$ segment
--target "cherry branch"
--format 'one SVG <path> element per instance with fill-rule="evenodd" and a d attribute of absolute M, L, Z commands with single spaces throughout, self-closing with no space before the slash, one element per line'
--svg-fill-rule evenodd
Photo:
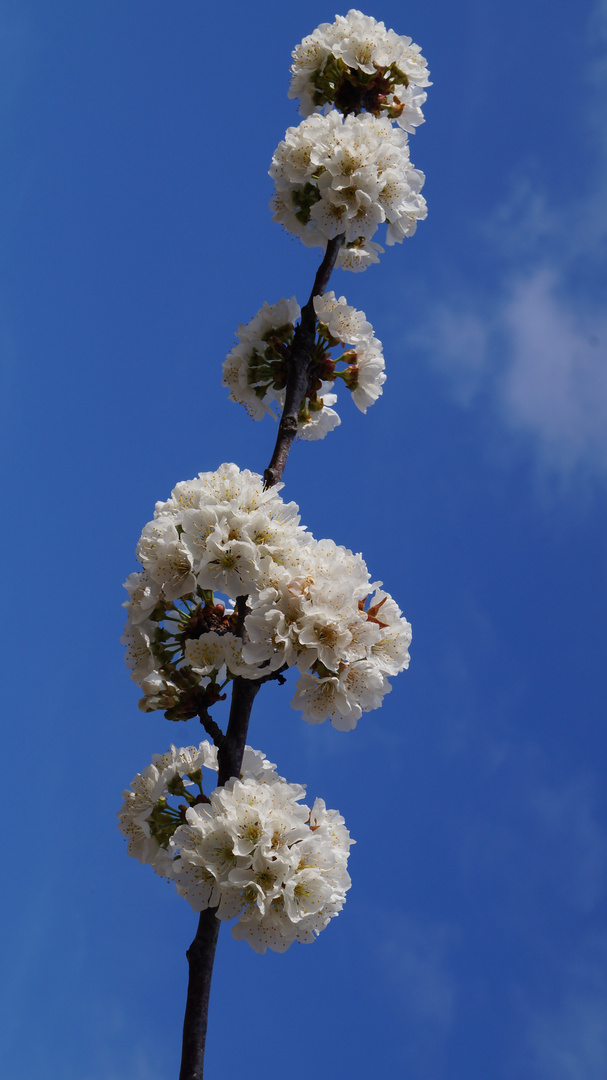
<path fill-rule="evenodd" d="M 189 967 L 189 976 L 187 998 L 183 1030 L 182 1056 L 179 1080 L 203 1080 L 204 1055 L 208 1017 L 208 1008 L 213 965 L 220 926 L 220 922 L 216 917 L 216 908 L 207 908 L 201 912 L 196 935 L 186 954 Z"/>
<path fill-rule="evenodd" d="M 269 489 L 281 480 L 289 453 L 297 431 L 299 408 L 307 390 L 316 330 L 316 317 L 313 301 L 326 290 L 343 238 L 343 234 L 328 241 L 325 254 L 316 275 L 310 297 L 301 314 L 301 319 L 294 335 L 285 395 L 285 402 L 273 456 L 264 474 L 264 487 Z M 201 913 L 196 935 L 187 953 L 189 968 L 188 990 L 183 1032 L 182 1059 L 179 1080 L 202 1080 L 211 979 L 220 923 L 216 916 L 216 908 L 208 908 Z M 253 704 L 262 683 L 274 679 L 284 681 L 282 674 L 284 667 L 257 680 L 234 678 L 228 726 L 224 735 L 205 710 L 199 713 L 201 722 L 218 747 L 218 785 L 222 786 L 232 777 L 239 777 Z M 246 595 L 236 598 L 237 633 L 245 643 L 247 639 L 245 621 L 248 608 Z"/>
<path fill-rule="evenodd" d="M 225 736 L 218 724 L 213 719 L 210 715 L 207 709 L 199 711 L 199 719 L 204 728 L 206 733 L 210 736 L 214 744 L 218 747 L 222 746 L 225 740 Z"/>
<path fill-rule="evenodd" d="M 217 907 L 212 907 L 201 912 L 195 937 L 186 953 L 189 969 L 188 988 L 183 1030 L 182 1057 L 179 1080 L 202 1080 L 203 1074 L 209 999 L 214 960 L 220 925 L 216 915 Z M 218 747 L 218 785 L 223 786 L 229 779 L 240 775 L 252 706 L 260 687 L 260 682 L 238 677 L 233 680 L 231 704 L 227 728 L 225 735 L 210 717 L 199 714 L 203 725 Z M 246 595 L 236 598 L 237 630 L 243 641 L 247 640 L 245 621 L 248 608 Z"/>
<path fill-rule="evenodd" d="M 291 353 L 288 363 L 288 374 L 285 392 L 285 402 L 280 422 L 274 451 L 269 465 L 264 474 L 264 486 L 266 490 L 281 481 L 292 444 L 297 433 L 299 409 L 307 391 L 313 350 L 315 342 L 316 318 L 313 300 L 325 292 L 345 234 L 341 234 L 328 241 L 324 257 L 316 275 L 310 298 L 302 310 L 300 322 L 295 331 Z"/>

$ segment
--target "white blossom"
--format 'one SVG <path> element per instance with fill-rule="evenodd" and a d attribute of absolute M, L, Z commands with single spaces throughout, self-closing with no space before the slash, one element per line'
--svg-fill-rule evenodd
<path fill-rule="evenodd" d="M 296 666 L 300 674 L 292 704 L 312 724 L 329 719 L 339 730 L 351 730 L 364 712 L 380 707 L 392 677 L 408 666 L 411 628 L 393 599 L 371 579 L 363 557 L 329 540 L 316 540 L 300 525 L 296 504 L 283 502 L 276 487 L 264 492 L 262 477 L 226 464 L 216 471 L 177 485 L 168 501 L 157 504 L 155 519 L 144 528 L 138 550 L 146 565 L 143 571 L 128 578 L 127 624 L 122 640 L 127 645 L 126 661 L 144 696 L 139 703 L 143 711 L 164 710 L 170 719 L 186 719 L 200 714 L 225 695 L 225 681 L 237 677 L 257 680 Z M 363 313 L 331 293 L 316 299 L 320 341 L 353 345 L 343 356 L 350 358 L 344 379 L 359 406 L 363 408 L 381 392 L 384 371 L 380 345 Z M 164 585 L 168 545 L 175 565 L 187 566 L 195 585 L 191 593 L 173 599 L 175 579 Z M 238 615 L 231 602 L 235 597 L 247 595 L 247 608 Z M 317 412 L 312 423 L 321 424 L 324 410 Z M 244 619 L 244 641 L 239 619 Z M 215 593 L 225 592 L 225 602 Z"/>
<path fill-rule="evenodd" d="M 137 547 L 137 557 L 155 583 L 161 585 L 166 599 L 173 600 L 192 591 L 195 584 L 191 557 L 181 543 L 174 522 L 165 517 L 161 517 L 145 526 Z"/>
<path fill-rule="evenodd" d="M 332 407 L 337 401 L 337 395 L 327 392 L 327 387 L 334 385 L 330 383 L 323 383 L 318 393 L 318 403 L 320 407 L 314 410 L 307 408 L 304 403 L 300 409 L 300 414 L 298 420 L 298 438 L 307 441 L 314 441 L 324 438 L 326 434 L 341 424 L 340 416 Z"/>
<path fill-rule="evenodd" d="M 161 591 L 161 587 L 147 575 L 145 571 L 141 573 L 133 572 L 123 584 L 129 595 L 129 599 L 123 603 L 131 618 L 131 623 L 136 624 L 145 620 L 157 604 Z"/>
<path fill-rule="evenodd" d="M 217 769 L 217 750 L 205 740 L 197 747 L 183 747 L 178 749 L 173 745 L 163 755 L 154 755 L 152 763 L 134 777 L 129 789 L 123 792 L 123 804 L 118 814 L 120 832 L 128 839 L 127 853 L 141 862 L 150 864 L 159 876 L 170 876 L 173 854 L 168 851 L 169 836 L 162 837 L 162 821 L 150 819 L 155 809 L 161 809 L 161 802 L 166 800 L 169 793 L 169 784 L 177 777 L 185 777 L 199 769 L 206 768 Z"/>
<path fill-rule="evenodd" d="M 388 119 L 374 117 L 370 114 L 342 116 L 334 109 L 326 115 L 312 114 L 297 127 L 290 127 L 274 154 L 270 170 L 278 197 L 272 203 L 275 220 L 307 242 L 325 245 L 327 240 L 344 234 L 346 244 L 369 243 L 382 221 L 387 225 L 386 243 L 393 244 L 414 233 L 418 221 L 427 217 L 426 203 L 420 193 L 425 176 L 411 165 L 406 133 L 393 128 Z M 349 260 L 343 260 L 341 265 L 349 269 Z"/>
<path fill-rule="evenodd" d="M 284 503 L 279 494 L 280 484 L 264 492 L 262 476 L 225 464 L 215 473 L 201 473 L 198 478 L 177 485 L 168 501 L 157 504 L 155 518 L 144 527 L 136 552 L 145 569 L 128 577 L 127 625 L 122 639 L 127 647 L 126 661 L 134 679 L 144 690 L 143 709 L 174 708 L 179 699 L 198 688 L 208 689 L 211 681 L 215 687 L 227 674 L 258 678 L 262 672 L 249 668 L 241 655 L 240 639 L 235 637 L 236 617 L 228 598 L 258 595 L 261 591 L 296 572 L 302 529 L 295 503 Z M 184 715 L 197 715 L 197 703 L 192 699 Z M 229 602 L 215 601 L 214 592 L 224 593 Z"/>
<path fill-rule="evenodd" d="M 295 324 L 300 317 L 301 311 L 294 297 L 289 300 L 283 299 L 273 305 L 265 303 L 250 322 L 239 326 L 237 331 L 238 343 L 224 360 L 222 385 L 227 387 L 233 400 L 243 405 L 254 419 L 261 419 L 266 413 L 275 416 L 270 407 L 277 402 L 281 407 L 285 397 L 279 398 L 280 387 L 275 386 L 274 372 L 272 368 L 280 358 L 282 339 L 291 340 Z"/>
<path fill-rule="evenodd" d="M 196 672 L 203 676 L 215 673 L 219 682 L 224 680 L 228 671 L 232 677 L 239 676 L 252 679 L 261 677 L 265 672 L 256 665 L 248 665 L 242 657 L 242 645 L 240 639 L 230 632 L 220 635 L 212 630 L 196 639 L 192 638 L 185 641 L 184 654 L 185 662 Z"/>
<path fill-rule="evenodd" d="M 343 345 L 349 346 L 348 358 L 349 368 L 343 377 L 346 385 L 352 392 L 354 402 L 361 412 L 366 412 L 367 407 L 380 396 L 386 378 L 384 361 L 381 342 L 374 335 L 372 326 L 366 319 L 365 314 L 349 305 L 343 296 L 338 299 L 332 291 L 314 299 L 315 311 L 320 323 L 325 326 L 329 335 Z"/>
<path fill-rule="evenodd" d="M 139 682 L 155 670 L 155 660 L 151 646 L 151 633 L 153 633 L 153 627 L 151 623 L 146 623 L 141 620 L 137 623 L 128 623 L 124 633 L 120 640 L 126 646 L 125 663 L 131 669 L 134 680 Z"/>
<path fill-rule="evenodd" d="M 249 641 L 243 648 L 243 657 L 250 664 L 265 664 L 269 670 L 297 666 L 300 674 L 292 704 L 310 723 L 320 723 L 327 719 L 339 730 L 352 730 L 363 712 L 380 707 L 384 696 L 391 689 L 387 676 L 396 674 L 408 666 L 411 628 L 390 596 L 380 589 L 380 583 L 372 584 L 363 558 L 327 540 L 318 542 L 310 538 L 301 552 L 299 575 L 261 593 L 245 621 Z"/>
<path fill-rule="evenodd" d="M 186 823 L 174 831 L 170 850 L 176 855 L 171 874 L 177 890 L 197 912 L 211 905 L 217 906 L 217 917 L 222 920 L 239 919 L 232 931 L 235 939 L 247 941 L 258 952 L 286 950 L 294 940 L 309 944 L 342 908 L 350 882 L 346 868 L 351 840 L 338 812 L 326 810 L 323 800 L 316 800 L 312 809 L 300 803 L 306 790 L 272 773 L 260 778 L 233 779 L 212 793 L 209 802 L 191 806 L 186 812 Z"/>
<path fill-rule="evenodd" d="M 323 23 L 297 46 L 293 52 L 292 79 L 288 96 L 300 99 L 300 112 L 305 116 L 329 103 L 334 104 L 343 111 L 349 111 L 356 107 L 356 88 L 359 93 L 359 104 L 377 115 L 393 118 L 406 131 L 413 132 L 424 120 L 421 108 L 427 96 L 423 88 L 430 85 L 426 62 L 419 48 L 410 38 L 386 29 L 386 25 L 352 8 L 346 16 L 337 16 L 333 24 Z"/>
<path fill-rule="evenodd" d="M 179 815 L 167 805 L 171 795 L 179 792 L 182 782 L 185 795 L 195 787 L 193 776 L 201 789 L 201 775 L 203 768 L 216 773 L 218 769 L 217 748 L 204 739 L 198 747 L 191 746 L 178 748 L 173 744 L 165 753 L 153 755 L 151 764 L 135 776 L 128 789 L 123 792 L 123 804 L 118 814 L 120 832 L 128 839 L 127 853 L 141 862 L 149 864 L 161 876 L 171 877 L 175 852 L 169 849 L 170 838 L 181 823 Z M 244 752 L 240 776 L 263 784 L 275 774 L 276 765 L 268 760 L 264 754 L 247 745 Z"/>
<path fill-rule="evenodd" d="M 335 389 L 340 379 L 352 393 L 354 402 L 362 412 L 379 397 L 386 378 L 382 347 L 364 313 L 349 305 L 344 296 L 337 298 L 333 291 L 314 298 L 314 309 L 319 323 L 309 374 L 308 390 L 301 403 L 298 419 L 298 437 L 305 440 L 318 440 L 340 424 L 340 417 L 333 407 L 337 401 Z M 229 386 L 231 398 L 245 406 L 255 420 L 267 414 L 274 416 L 271 405 L 282 411 L 295 331 L 294 321 L 301 315 L 299 307 L 293 297 L 262 308 L 248 325 L 239 327 L 240 342 L 224 361 L 224 385 Z M 220 527 L 216 514 L 208 508 L 204 513 L 192 511 L 183 520 L 183 531 L 200 553 L 214 530 Z M 346 364 L 345 368 L 337 370 L 339 362 Z M 198 583 L 206 587 L 199 573 Z M 214 587 L 211 579 L 207 587 Z"/>
<path fill-rule="evenodd" d="M 273 406 L 281 413 L 284 406 L 286 382 L 296 320 L 300 318 L 301 312 L 296 300 L 283 299 L 274 305 L 265 304 L 248 325 L 238 327 L 239 342 L 227 356 L 223 366 L 223 385 L 228 387 L 231 399 L 243 405 L 254 419 L 258 420 L 267 414 L 277 419 Z M 331 392 L 333 381 L 323 381 L 319 391 L 314 391 L 313 402 L 303 401 L 298 420 L 298 438 L 309 441 L 320 439 L 340 424 L 340 419 L 333 407 L 338 397 Z M 310 382 L 315 382 L 315 371 L 310 372 Z"/>
<path fill-rule="evenodd" d="M 379 254 L 383 253 L 385 249 L 380 245 L 371 241 L 358 240 L 346 245 L 342 244 L 339 251 L 336 265 L 343 269 L 355 272 L 361 272 L 371 265 L 379 262 Z"/>
<path fill-rule="evenodd" d="M 408 649 L 412 635 L 411 625 L 402 616 L 402 612 L 392 597 L 380 588 L 381 583 L 376 583 L 376 590 L 369 604 L 368 610 L 374 622 L 379 628 L 379 635 L 371 647 L 371 656 L 384 674 L 393 676 L 409 666 L 409 654 Z"/>

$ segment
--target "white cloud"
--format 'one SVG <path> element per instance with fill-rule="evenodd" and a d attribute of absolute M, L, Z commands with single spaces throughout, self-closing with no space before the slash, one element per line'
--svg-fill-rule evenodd
<path fill-rule="evenodd" d="M 463 305 L 454 307 L 445 304 L 434 307 L 428 323 L 409 340 L 428 352 L 434 365 L 442 370 L 451 380 L 453 394 L 460 405 L 467 406 L 472 403 L 485 380 L 490 327 L 481 319 L 472 313 L 464 310 Z"/>
<path fill-rule="evenodd" d="M 541 1076 L 549 1080 L 603 1080 L 607 1075 L 607 994 L 601 997 L 569 997 L 562 1005 L 556 1014 L 535 1017 L 530 1039 Z"/>
<path fill-rule="evenodd" d="M 473 407 L 482 399 L 483 408 L 491 408 L 507 430 L 528 436 L 540 464 L 565 477 L 582 470 L 603 477 L 607 476 L 607 322 L 603 291 L 597 284 L 606 279 L 605 244 L 607 237 L 607 142 L 604 131 L 604 113 L 607 94 L 607 0 L 595 6 L 589 25 L 589 55 L 586 82 L 586 130 L 591 133 L 584 178 L 576 183 L 575 197 L 562 206 L 542 193 L 535 178 L 520 170 L 513 176 L 510 195 L 497 206 L 490 220 L 479 226 L 493 261 L 503 264 L 502 282 L 491 296 L 482 277 L 463 288 L 460 280 L 448 299 L 429 305 L 425 328 L 411 342 L 425 349 L 433 365 L 448 374 L 452 395 L 462 407 Z"/>
<path fill-rule="evenodd" d="M 497 380 L 504 416 L 510 424 L 524 429 L 536 438 L 541 456 L 549 463 L 567 473 L 582 463 L 607 471 L 607 319 L 595 312 L 585 315 L 558 299 L 557 290 L 563 283 L 552 270 L 539 269 L 531 277 L 515 281 L 511 296 L 502 306 L 500 318 L 509 338 L 509 358 L 503 375 Z"/>
<path fill-rule="evenodd" d="M 539 780 L 531 783 L 524 801 L 529 807 L 529 820 L 530 840 L 535 841 L 536 850 L 531 852 L 539 885 L 544 881 L 551 895 L 562 896 L 569 906 L 583 914 L 589 914 L 601 903 L 605 895 L 607 860 L 607 842 L 596 815 L 595 781 L 589 776 L 576 776 L 563 786 L 550 785 Z"/>
<path fill-rule="evenodd" d="M 607 937 L 591 933 L 601 915 L 606 893 L 607 841 L 596 811 L 598 784 L 591 775 L 579 774 L 561 782 L 546 778 L 547 763 L 541 750 L 531 751 L 514 742 L 508 745 L 487 744 L 486 750 L 493 748 L 494 772 L 502 793 L 500 811 L 474 823 L 468 834 L 461 830 L 465 867 L 474 867 L 475 875 L 491 879 L 504 898 L 504 915 L 515 932 L 510 940 L 520 955 L 520 963 L 509 969 L 504 988 L 519 1017 L 502 1075 L 528 1080 L 604 1080 L 607 1075 Z"/>
<path fill-rule="evenodd" d="M 443 371 L 450 381 L 452 395 L 461 406 L 472 407 L 482 393 L 506 427 L 531 436 L 539 461 L 567 476 L 580 468 L 607 473 L 607 317 L 600 311 L 562 300 L 565 291 L 564 273 L 543 266 L 513 280 L 498 299 L 491 312 L 483 316 L 463 308 L 460 302 L 452 308 L 444 304 L 433 309 L 426 328 L 414 341 L 428 352 L 433 365 Z"/>
<path fill-rule="evenodd" d="M 448 958 L 458 937 L 453 927 L 445 923 L 422 923 L 400 914 L 385 922 L 394 928 L 381 944 L 381 956 L 389 974 L 397 986 L 401 1005 L 408 1016 L 428 1027 L 436 1034 L 447 1035 L 453 1027 L 455 991 Z"/>
<path fill-rule="evenodd" d="M 529 1008 L 529 1001 L 521 1003 L 527 1019 L 527 1036 L 525 1049 L 529 1048 L 537 1077 L 543 1080 L 603 1080 L 607 1075 L 607 980 L 605 974 L 605 963 L 607 952 L 604 941 L 588 941 L 586 950 L 593 953 L 592 959 L 583 959 L 563 968 L 563 984 L 565 988 L 560 997 L 551 1007 Z"/>

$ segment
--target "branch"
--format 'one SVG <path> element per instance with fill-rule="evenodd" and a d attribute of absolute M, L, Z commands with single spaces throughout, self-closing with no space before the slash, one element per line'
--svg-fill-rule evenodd
<path fill-rule="evenodd" d="M 315 341 L 316 319 L 313 303 L 314 297 L 323 294 L 330 278 L 343 238 L 341 234 L 328 242 L 324 257 L 316 275 L 310 298 L 302 311 L 300 323 L 295 332 L 289 367 L 284 406 L 274 453 L 264 477 L 266 489 L 280 482 L 297 429 L 299 408 L 308 388 L 309 373 Z M 220 923 L 216 916 L 216 908 L 208 908 L 201 913 L 197 933 L 187 953 L 189 968 L 188 990 L 183 1032 L 182 1059 L 179 1080 L 202 1080 L 211 979 Z M 229 779 L 240 775 L 253 703 L 262 683 L 274 679 L 284 681 L 281 668 L 256 681 L 238 677 L 234 679 L 228 724 L 225 736 L 205 708 L 198 713 L 201 723 L 218 748 L 218 785 L 223 786 Z M 248 610 L 247 596 L 236 597 L 237 624 L 235 630 L 244 643 L 247 639 L 245 621 Z"/>
<path fill-rule="evenodd" d="M 210 989 L 214 959 L 221 921 L 216 918 L 216 908 L 208 908 L 201 913 L 197 933 L 187 953 L 189 976 L 186 1008 L 184 1020 L 181 1069 L 178 1080 L 202 1080 L 207 1026 Z M 252 706 L 260 687 L 259 682 L 238 677 L 233 680 L 232 698 L 227 730 L 224 736 L 214 721 L 199 714 L 203 725 L 218 747 L 218 783 L 221 787 L 231 778 L 240 775 Z M 237 631 L 245 642 L 247 638 L 244 622 L 248 609 L 246 595 L 236 598 Z"/>
<path fill-rule="evenodd" d="M 208 908 L 201 912 L 196 936 L 186 954 L 189 966 L 189 978 L 187 1000 L 184 1020 L 182 1057 L 179 1080 L 202 1080 L 208 1015 L 208 1007 L 213 964 L 220 926 L 220 922 L 215 915 L 216 908 Z"/>
<path fill-rule="evenodd" d="M 284 663 L 281 667 L 276 670 L 271 672 L 257 680 L 258 684 L 261 685 L 270 681 L 278 681 L 279 685 L 284 685 L 286 681 L 283 673 L 288 670 L 288 664 Z"/>
<path fill-rule="evenodd" d="M 343 238 L 341 234 L 328 242 L 324 257 L 316 275 L 310 298 L 302 311 L 300 323 L 295 332 L 289 367 L 284 406 L 274 453 L 264 477 L 266 489 L 280 482 L 297 429 L 299 408 L 307 390 L 316 330 L 316 317 L 313 304 L 314 297 L 323 294 L 330 278 Z M 208 908 L 201 913 L 197 933 L 188 951 L 189 979 L 183 1034 L 182 1060 L 179 1080 L 202 1080 L 211 979 L 220 923 L 216 916 L 216 908 Z M 283 681 L 282 668 L 256 681 L 239 677 L 233 680 L 232 698 L 227 729 L 224 735 L 205 709 L 198 713 L 202 724 L 218 748 L 218 785 L 223 786 L 229 779 L 240 775 L 253 703 L 262 683 L 271 679 Z M 235 631 L 245 643 L 247 639 L 245 621 L 248 610 L 247 595 L 236 598 L 237 623 Z"/>
<path fill-rule="evenodd" d="M 269 465 L 264 474 L 264 486 L 267 490 L 281 480 L 292 444 L 297 433 L 299 408 L 308 388 L 309 373 L 315 341 L 316 319 L 313 302 L 314 298 L 325 292 L 345 235 L 341 234 L 328 241 L 325 255 L 316 275 L 311 295 L 301 314 L 301 319 L 294 335 L 285 394 L 285 402 L 280 422 L 275 448 Z"/>
<path fill-rule="evenodd" d="M 297 432 L 299 408 L 307 390 L 316 330 L 316 318 L 313 302 L 315 297 L 325 292 L 344 236 L 340 235 L 328 242 L 324 257 L 316 275 L 310 298 L 302 311 L 300 323 L 295 332 L 289 367 L 284 406 L 274 453 L 264 478 L 266 488 L 274 486 L 282 477 L 290 449 Z M 215 908 L 209 908 L 201 913 L 197 933 L 188 951 L 189 979 L 183 1034 L 182 1062 L 179 1080 L 202 1080 L 211 978 L 220 925 Z M 262 683 L 271 679 L 283 681 L 281 669 L 258 680 L 251 680 L 240 677 L 234 678 L 229 719 L 225 735 L 204 709 L 199 714 L 201 722 L 218 747 L 218 785 L 223 786 L 229 779 L 240 775 L 253 703 Z M 246 595 L 236 598 L 237 627 L 235 631 L 245 643 L 247 639 L 245 624 L 248 607 Z"/>
<path fill-rule="evenodd" d="M 218 761 L 219 769 L 218 784 L 222 786 L 232 777 L 239 777 L 241 769 L 242 760 L 247 739 L 248 726 L 254 700 L 260 688 L 260 682 L 238 677 L 233 682 L 232 700 L 227 730 L 223 742 L 218 751 Z"/>
<path fill-rule="evenodd" d="M 225 739 L 225 736 L 218 724 L 213 719 L 210 715 L 207 709 L 199 711 L 199 719 L 204 728 L 206 733 L 212 738 L 214 744 L 218 747 L 222 745 Z"/>
<path fill-rule="evenodd" d="M 227 729 L 218 750 L 218 785 L 222 786 L 232 777 L 239 777 L 246 743 L 249 722 L 253 703 L 260 687 L 259 682 L 237 676 L 233 681 L 231 705 Z M 236 633 L 244 644 L 249 640 L 245 625 L 246 616 L 249 610 L 247 596 L 236 597 L 235 609 L 237 617 Z"/>

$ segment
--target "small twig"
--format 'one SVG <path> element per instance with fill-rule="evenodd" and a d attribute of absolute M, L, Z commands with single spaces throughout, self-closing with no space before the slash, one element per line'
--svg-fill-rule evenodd
<path fill-rule="evenodd" d="M 274 451 L 269 465 L 264 474 L 264 486 L 267 490 L 281 480 L 292 444 L 297 433 L 299 408 L 308 388 L 308 380 L 315 340 L 316 318 L 313 301 L 315 297 L 323 294 L 326 289 L 345 234 L 340 235 L 328 241 L 325 255 L 316 275 L 313 288 L 308 301 L 302 310 L 300 322 L 294 334 L 285 393 L 285 402 L 280 422 Z"/>
<path fill-rule="evenodd" d="M 207 734 L 212 738 L 214 745 L 220 747 L 223 743 L 225 739 L 225 736 L 218 725 L 209 714 L 207 708 L 199 712 L 199 719 Z"/>
<path fill-rule="evenodd" d="M 282 686 L 286 681 L 283 674 L 288 668 L 288 664 L 283 664 L 280 668 L 265 675 L 256 681 L 259 685 L 271 681 L 277 681 Z"/>

